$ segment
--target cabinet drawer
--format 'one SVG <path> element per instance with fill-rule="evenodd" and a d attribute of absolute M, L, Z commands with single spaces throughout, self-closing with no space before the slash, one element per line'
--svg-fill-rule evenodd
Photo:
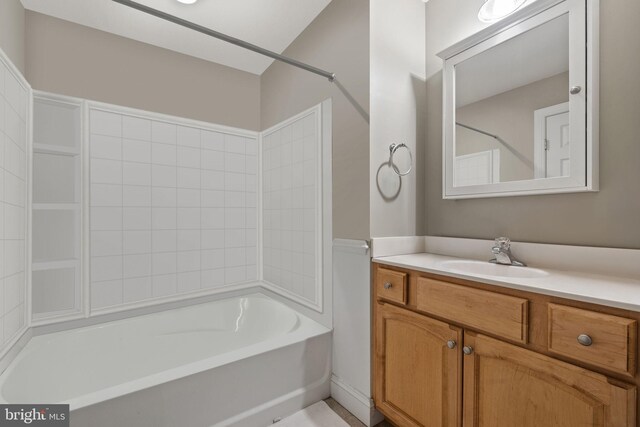
<path fill-rule="evenodd" d="M 637 326 L 635 320 L 556 304 L 548 304 L 548 348 L 551 352 L 617 372 L 634 375 L 636 367 L 636 344 Z"/>
<path fill-rule="evenodd" d="M 521 343 L 527 343 L 528 325 L 528 300 L 500 294 L 421 277 L 417 280 L 416 299 L 416 305 L 417 309 L 436 315 L 467 326 Z"/>
<path fill-rule="evenodd" d="M 406 298 L 407 274 L 383 268 L 378 268 L 376 280 L 376 293 L 379 298 L 394 302 L 405 304 Z"/>

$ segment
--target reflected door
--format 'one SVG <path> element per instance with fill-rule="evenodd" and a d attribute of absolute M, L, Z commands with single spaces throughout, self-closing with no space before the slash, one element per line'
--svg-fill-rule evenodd
<path fill-rule="evenodd" d="M 569 103 L 567 102 L 536 110 L 534 113 L 534 125 L 535 129 L 534 144 L 534 158 L 535 178 L 567 177 L 571 175 L 571 145 Z"/>
<path fill-rule="evenodd" d="M 569 111 L 563 113 L 553 115 L 546 117 L 545 123 L 546 133 L 546 177 L 570 176 L 570 138 Z"/>

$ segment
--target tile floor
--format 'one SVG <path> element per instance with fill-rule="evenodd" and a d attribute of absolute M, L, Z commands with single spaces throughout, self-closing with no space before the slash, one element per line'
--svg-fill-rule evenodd
<path fill-rule="evenodd" d="M 354 415 L 349 412 L 342 406 L 332 398 L 325 399 L 325 401 L 330 408 L 349 424 L 350 427 L 365 427 L 365 425 L 357 419 Z M 382 422 L 376 425 L 376 427 L 392 427 L 392 425 L 386 421 L 382 421 Z"/>

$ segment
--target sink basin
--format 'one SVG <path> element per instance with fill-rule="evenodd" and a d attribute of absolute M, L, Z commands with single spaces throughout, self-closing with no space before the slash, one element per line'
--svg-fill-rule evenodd
<path fill-rule="evenodd" d="M 513 278 L 538 278 L 548 276 L 548 273 L 543 270 L 533 268 L 501 265 L 487 262 L 468 260 L 452 260 L 442 262 L 442 266 L 452 272 L 464 274 L 488 276 L 492 277 Z"/>

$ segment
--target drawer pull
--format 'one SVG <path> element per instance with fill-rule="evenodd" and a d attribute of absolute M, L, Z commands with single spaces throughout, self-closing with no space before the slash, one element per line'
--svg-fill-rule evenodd
<path fill-rule="evenodd" d="M 388 282 L 384 284 L 384 289 L 388 290 L 388 289 L 392 288 L 393 284 L 392 286 L 392 283 Z"/>
<path fill-rule="evenodd" d="M 588 335 L 584 334 L 580 334 L 577 338 L 577 340 L 581 345 L 586 346 L 591 346 L 593 342 L 592 338 Z"/>
<path fill-rule="evenodd" d="M 466 355 L 471 355 L 473 352 L 473 348 L 469 346 L 464 346 L 463 349 L 463 353 Z"/>
<path fill-rule="evenodd" d="M 447 346 L 449 349 L 453 349 L 455 348 L 457 344 L 455 340 L 448 340 L 447 342 Z"/>

